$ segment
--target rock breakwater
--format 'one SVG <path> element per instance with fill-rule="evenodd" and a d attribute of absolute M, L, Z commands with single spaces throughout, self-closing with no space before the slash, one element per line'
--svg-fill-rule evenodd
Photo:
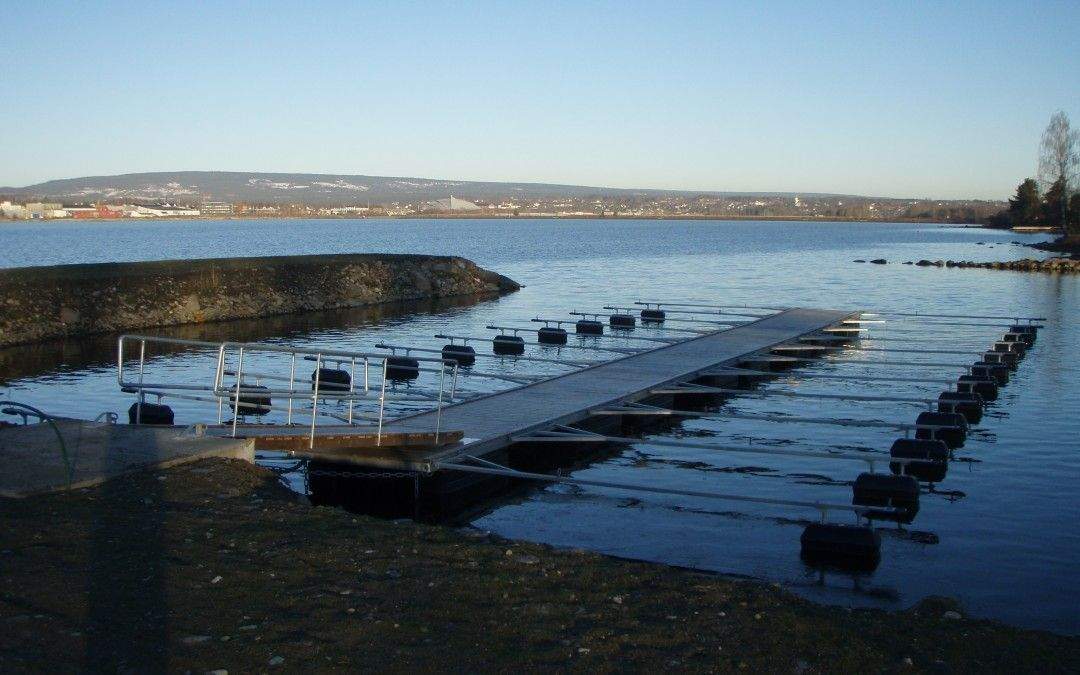
<path fill-rule="evenodd" d="M 924 267 L 970 268 L 1069 274 L 1075 274 L 1080 273 L 1080 260 L 1075 260 L 1063 258 L 1053 258 L 1044 260 L 1025 259 L 1010 261 L 981 262 L 942 260 L 931 261 L 925 259 L 913 263 L 909 262 L 903 264 L 911 264 Z"/>
<path fill-rule="evenodd" d="M 519 289 L 517 282 L 458 257 L 378 254 L 342 254 L 338 255 L 293 256 L 69 265 L 0 270 L 0 347 L 58 338 L 120 332 L 143 328 L 227 320 L 435 298 L 493 295 Z"/>

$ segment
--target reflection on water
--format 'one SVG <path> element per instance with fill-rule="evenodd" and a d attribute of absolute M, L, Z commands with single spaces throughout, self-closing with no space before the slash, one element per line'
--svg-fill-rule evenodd
<path fill-rule="evenodd" d="M 388 303 L 373 306 L 328 310 L 289 315 L 275 315 L 253 319 L 242 319 L 213 323 L 181 325 L 131 331 L 131 333 L 199 341 L 216 342 L 228 341 L 245 342 L 304 340 L 315 332 L 330 330 L 355 332 L 364 327 L 423 313 L 437 313 L 470 306 L 491 298 L 477 297 L 456 297 Z M 115 368 L 117 355 L 117 335 L 109 334 L 49 341 L 0 349 L 0 387 L 6 382 L 23 378 L 90 369 Z M 175 354 L 192 351 L 180 345 L 161 345 L 158 351 L 162 354 Z"/>
<path fill-rule="evenodd" d="M 1066 632 L 1080 632 L 1080 570 L 1080 522 L 1074 516 L 1080 497 L 1080 417 L 1074 413 L 1080 390 L 1079 278 L 994 271 L 920 268 L 899 263 L 925 258 L 991 260 L 1040 256 L 1015 242 L 1035 242 L 1043 236 L 908 224 L 633 221 L 453 221 L 282 221 L 51 225 L 29 224 L 6 230 L 0 265 L 216 255 L 386 251 L 460 254 L 525 284 L 520 292 L 480 302 L 324 313 L 152 331 L 213 341 L 228 339 L 265 340 L 306 347 L 369 350 L 379 341 L 440 348 L 436 333 L 489 336 L 488 324 L 534 326 L 529 319 L 645 299 L 993 314 L 1012 312 L 1048 317 L 1038 342 L 951 465 L 946 480 L 922 496 L 921 510 L 910 528 L 883 526 L 883 563 L 872 574 L 856 576 L 814 572 L 797 559 L 801 523 L 815 515 L 790 508 L 565 486 L 537 489 L 476 519 L 477 526 L 511 536 L 778 581 L 809 597 L 833 603 L 899 608 L 930 594 L 957 595 L 973 614 Z M 802 458 L 725 454 L 658 446 L 646 440 L 574 471 L 580 477 L 791 499 L 848 502 L 859 465 Z M 128 407 L 131 398 L 116 391 L 112 337 L 2 351 L 1 393 L 60 414 L 87 416 Z M 724 418 L 689 420 L 669 431 L 670 435 L 815 450 L 886 451 L 896 434 L 882 429 L 833 427 Z M 919 406 L 901 403 L 813 401 L 775 398 L 741 398 L 724 408 L 749 413 L 808 415 L 911 422 Z M 806 391 L 936 397 L 941 385 L 902 383 L 888 385 L 803 379 L 796 373 L 768 386 Z M 948 335 L 946 348 L 983 350 L 1001 327 L 940 327 L 911 334 L 890 323 L 873 337 L 894 340 Z M 876 365 L 887 354 L 853 352 L 866 366 L 824 360 L 799 372 L 844 373 L 888 371 L 899 376 L 929 375 L 933 369 Z M 158 366 L 177 376 L 206 372 L 197 354 L 179 354 L 161 360 Z M 488 359 L 476 368 L 505 373 L 559 372 L 557 367 Z M 576 337 L 566 348 L 529 346 L 532 355 L 597 359 Z M 178 423 L 205 420 L 206 409 L 178 406 Z M 482 392 L 504 385 L 465 379 L 463 385 Z M 44 227 L 59 244 L 39 252 Z M 904 361 L 942 361 L 943 356 L 907 354 Z M 884 266 L 852 263 L 881 257 L 890 261 Z"/>

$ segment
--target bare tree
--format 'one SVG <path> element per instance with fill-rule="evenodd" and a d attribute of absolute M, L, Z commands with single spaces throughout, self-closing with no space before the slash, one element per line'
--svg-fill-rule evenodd
<path fill-rule="evenodd" d="M 1038 177 L 1045 190 L 1060 179 L 1068 187 L 1074 186 L 1078 165 L 1080 165 L 1080 131 L 1071 128 L 1070 121 L 1064 111 L 1059 111 L 1053 114 L 1041 140 L 1038 167 Z"/>

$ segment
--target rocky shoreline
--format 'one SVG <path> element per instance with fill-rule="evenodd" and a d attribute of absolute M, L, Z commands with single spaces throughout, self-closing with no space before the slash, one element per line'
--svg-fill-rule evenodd
<path fill-rule="evenodd" d="M 60 338 L 129 331 L 137 329 L 239 319 L 425 299 L 493 295 L 519 289 L 518 283 L 459 257 L 441 256 L 374 254 L 322 255 L 110 263 L 0 269 L 0 347 Z"/>
<path fill-rule="evenodd" d="M 1053 258 L 1044 260 L 1026 259 L 1007 261 L 984 262 L 941 260 L 934 261 L 924 260 L 903 263 L 922 267 L 931 266 L 937 267 L 960 268 L 987 269 L 1068 274 L 1080 273 L 1080 260 L 1075 260 L 1063 258 Z"/>
<path fill-rule="evenodd" d="M 931 260 L 923 259 L 916 262 L 908 261 L 901 264 L 922 267 L 986 269 L 1063 274 L 1080 274 L 1080 260 L 1064 258 L 1052 258 L 1044 260 L 1026 259 L 1008 261 L 978 262 L 973 261 Z M 876 259 L 869 262 L 876 264 L 888 264 L 885 259 Z M 854 260 L 858 263 L 867 262 L 864 260 Z"/>

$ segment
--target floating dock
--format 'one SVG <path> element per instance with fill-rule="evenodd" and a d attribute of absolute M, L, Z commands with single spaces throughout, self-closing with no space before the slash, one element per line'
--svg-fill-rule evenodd
<path fill-rule="evenodd" d="M 852 312 L 811 309 L 792 309 L 749 323 L 594 365 L 546 380 L 445 407 L 441 413 L 441 426 L 462 431 L 464 439 L 459 443 L 434 449 L 424 456 L 412 456 L 400 462 L 385 462 L 381 457 L 371 462 L 375 467 L 427 471 L 437 470 L 441 463 L 458 461 L 467 456 L 481 456 L 509 445 L 519 436 L 577 422 L 590 416 L 590 410 L 636 401 L 650 396 L 652 389 L 694 379 L 715 370 L 719 366 L 738 363 L 756 353 L 829 327 L 850 316 Z M 384 429 L 405 432 L 429 431 L 436 425 L 435 412 L 426 412 L 390 422 Z M 358 455 L 355 460 L 359 464 L 367 464 L 368 460 Z"/>
<path fill-rule="evenodd" d="M 144 336 L 120 337 L 117 376 L 121 389 L 137 397 L 128 413 L 130 434 L 172 434 L 173 442 L 244 442 L 249 449 L 281 452 L 304 460 L 308 490 L 314 502 L 343 504 L 364 511 L 397 517 L 407 505 L 417 517 L 422 502 L 439 511 L 454 511 L 516 481 L 550 482 L 794 507 L 819 511 L 821 521 L 807 524 L 801 541 L 806 560 L 853 558 L 857 566 L 876 566 L 881 545 L 873 521 L 913 522 L 923 485 L 942 482 L 957 449 L 1035 342 L 1041 318 L 929 314 L 635 301 L 633 305 L 605 305 L 615 313 L 569 311 L 570 319 L 538 317 L 526 320 L 543 328 L 490 324 L 497 336 L 435 335 L 450 342 L 441 348 L 377 343 L 373 352 L 306 349 L 259 343 L 210 343 Z M 551 471 L 580 459 L 587 449 L 640 443 L 640 425 L 695 417 L 885 429 L 899 433 L 887 451 L 850 452 L 833 449 L 739 445 L 681 439 L 650 438 L 651 446 L 732 453 L 752 453 L 864 464 L 868 470 L 854 478 L 851 503 L 805 501 L 578 478 Z M 913 421 L 748 413 L 717 406 L 736 395 L 810 400 L 891 402 L 926 406 Z M 887 389 L 869 393 L 783 391 L 759 386 L 767 379 L 815 361 L 876 370 L 869 373 L 799 372 L 799 379 L 862 383 Z M 153 381 L 148 351 L 163 344 L 171 354 L 179 347 L 214 359 L 212 382 Z M 217 420 L 180 430 L 165 399 L 205 402 L 217 408 Z M 981 326 L 998 333 L 989 344 L 959 344 L 947 332 L 950 326 Z M 903 383 L 944 388 L 937 396 L 903 396 L 886 388 Z M 890 330 L 881 345 L 862 342 L 886 320 L 914 326 Z M 543 375 L 517 369 L 534 363 L 569 371 Z M 970 364 L 961 359 L 907 360 L 909 354 L 980 358 Z M 827 522 L 829 513 L 855 514 L 854 525 Z M 474 389 L 486 379 L 507 388 L 492 393 Z M 601 360 L 562 357 L 562 351 L 585 354 Z M 914 374 L 890 375 L 890 367 L 914 369 Z M 546 351 L 526 355 L 527 345 Z M 855 358 L 863 350 L 874 360 Z M 481 354 L 470 343 L 491 349 Z M 942 348 L 921 347 L 937 340 Z"/>

